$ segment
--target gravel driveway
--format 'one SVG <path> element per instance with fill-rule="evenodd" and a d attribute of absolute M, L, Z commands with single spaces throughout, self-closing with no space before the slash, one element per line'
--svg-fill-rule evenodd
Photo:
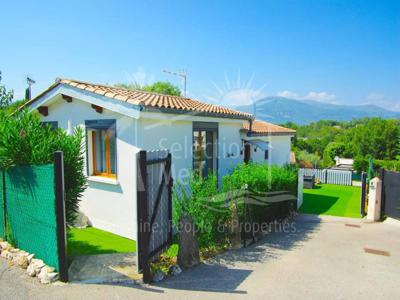
<path fill-rule="evenodd" d="M 319 218 L 314 216 L 299 215 L 294 224 L 296 230 L 290 229 L 288 233 L 272 233 L 261 242 L 250 247 L 226 253 L 208 262 L 157 285 L 146 286 L 130 285 L 104 285 L 62 284 L 46 286 L 40 285 L 35 279 L 29 278 L 19 268 L 9 267 L 5 259 L 0 259 L 0 299 L 156 299 L 160 298 L 179 299 L 231 298 L 272 299 L 333 299 L 387 299 L 400 294 L 400 224 L 387 222 L 372 224 L 368 224 L 356 219 L 328 217 Z M 386 252 L 367 253 L 364 248 L 372 250 L 380 250 Z"/>

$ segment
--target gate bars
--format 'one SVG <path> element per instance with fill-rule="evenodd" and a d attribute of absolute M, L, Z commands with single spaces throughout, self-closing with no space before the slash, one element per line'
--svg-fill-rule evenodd
<path fill-rule="evenodd" d="M 165 155 L 166 151 L 150 152 L 143 150 L 138 153 L 137 187 L 137 203 L 138 225 L 138 233 L 137 262 L 138 270 L 143 272 L 143 281 L 147 283 L 152 281 L 150 266 L 151 259 L 170 245 L 172 241 L 172 186 L 173 182 L 171 174 L 171 153 Z M 166 231 L 155 229 L 155 225 L 157 216 L 161 218 L 165 217 L 167 221 L 167 226 Z M 154 172 L 148 172 L 148 166 L 161 164 L 165 168 L 160 167 L 159 171 L 161 172 L 161 180 L 156 181 L 153 179 L 160 179 Z M 151 193 L 155 187 L 150 184 L 156 182 L 158 189 L 156 193 Z M 163 209 L 162 200 L 166 198 L 167 204 L 167 210 Z M 148 160 L 148 152 L 150 156 L 156 156 Z M 153 201 L 156 194 L 155 201 Z"/>

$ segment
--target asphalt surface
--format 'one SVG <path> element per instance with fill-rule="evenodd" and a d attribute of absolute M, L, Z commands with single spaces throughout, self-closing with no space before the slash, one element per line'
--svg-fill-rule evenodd
<path fill-rule="evenodd" d="M 160 284 L 144 286 L 129 284 L 110 285 L 66 284 L 41 285 L 35 278 L 28 278 L 20 268 L 8 266 L 8 262 L 0 257 L 0 299 L 168 299 L 230 299 L 234 298 L 271 299 L 377 299 L 399 298 L 400 294 L 400 226 L 397 222 L 368 224 L 356 219 L 325 217 L 321 219 L 311 216 L 299 216 L 295 223 L 284 232 L 270 234 L 262 241 L 247 248 L 228 252 L 177 276 L 168 279 Z M 383 251 L 386 255 L 367 253 L 364 248 Z"/>

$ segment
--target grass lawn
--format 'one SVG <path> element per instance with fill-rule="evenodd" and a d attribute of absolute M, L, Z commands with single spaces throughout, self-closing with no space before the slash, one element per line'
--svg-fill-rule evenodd
<path fill-rule="evenodd" d="M 132 240 L 92 227 L 82 229 L 72 228 L 68 231 L 68 240 L 67 244 L 68 252 L 68 256 L 72 257 L 76 256 L 111 253 L 119 253 L 136 252 L 136 242 Z"/>
<path fill-rule="evenodd" d="M 321 215 L 319 214 L 336 216 L 360 218 L 360 209 L 361 187 L 346 186 L 327 184 L 321 184 L 312 189 L 304 189 L 304 193 L 303 204 L 300 208 L 300 212 L 304 213 Z"/>

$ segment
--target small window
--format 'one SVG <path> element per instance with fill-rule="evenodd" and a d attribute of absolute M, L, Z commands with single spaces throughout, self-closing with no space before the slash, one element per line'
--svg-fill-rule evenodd
<path fill-rule="evenodd" d="M 88 153 L 89 175 L 96 176 L 100 176 L 114 178 L 116 177 L 116 137 L 115 122 L 98 122 L 94 124 L 88 125 L 89 121 L 86 122 L 88 138 Z"/>
<path fill-rule="evenodd" d="M 269 156 L 269 150 L 267 150 L 269 149 L 265 150 L 265 152 L 264 156 L 265 160 L 268 160 Z"/>

